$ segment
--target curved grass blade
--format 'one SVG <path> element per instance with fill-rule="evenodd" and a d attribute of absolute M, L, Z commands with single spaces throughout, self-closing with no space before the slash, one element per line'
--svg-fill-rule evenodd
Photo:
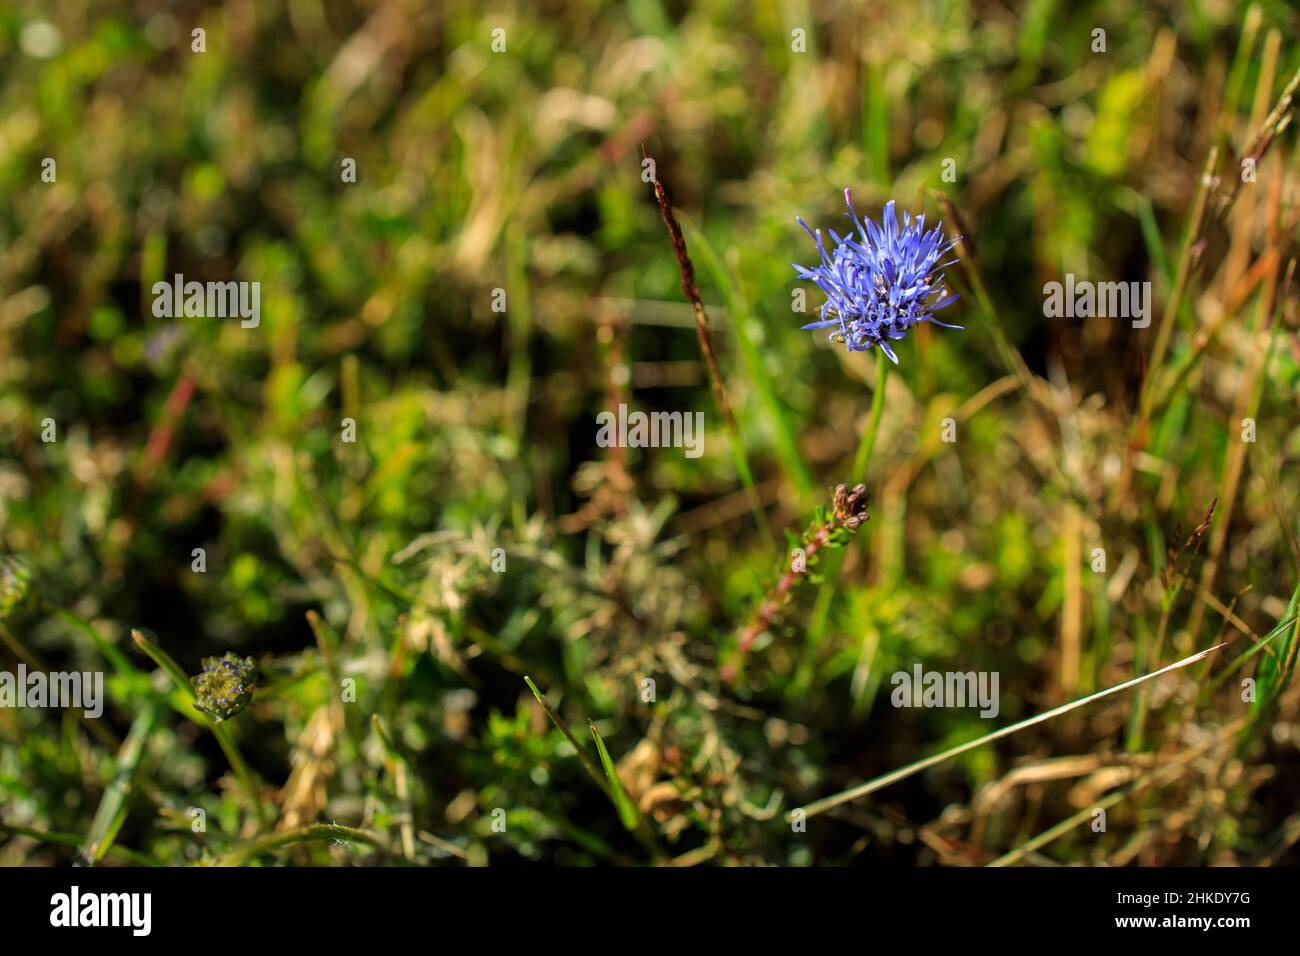
<path fill-rule="evenodd" d="M 365 831 L 336 824 L 314 824 L 282 832 L 263 835 L 235 846 L 216 861 L 217 866 L 239 866 L 264 853 L 284 846 L 327 839 L 365 843 L 382 851 L 385 845 L 378 837 Z"/>
<path fill-rule="evenodd" d="M 88 637 L 104 658 L 110 662 L 117 673 L 128 677 L 137 676 L 142 673 L 139 668 L 135 667 L 117 647 L 98 634 L 90 623 L 77 615 L 51 603 L 45 602 L 46 609 L 78 631 Z"/>
<path fill-rule="evenodd" d="M 137 628 L 131 631 L 134 643 L 149 657 L 170 677 L 173 682 L 190 700 L 194 700 L 194 692 L 188 676 L 176 661 L 165 651 L 146 637 Z"/>

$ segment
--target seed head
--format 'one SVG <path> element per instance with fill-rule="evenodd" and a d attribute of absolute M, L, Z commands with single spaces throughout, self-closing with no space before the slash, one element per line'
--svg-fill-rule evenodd
<path fill-rule="evenodd" d="M 252 699 L 257 681 L 257 669 L 252 657 L 241 658 L 228 651 L 222 658 L 211 657 L 203 659 L 201 673 L 190 679 L 196 695 L 195 707 L 211 716 L 218 722 L 231 718 L 246 708 Z"/>
<path fill-rule="evenodd" d="M 834 516 L 847 531 L 854 532 L 869 518 L 867 487 L 860 483 L 850 490 L 845 484 L 840 484 L 833 491 Z"/>

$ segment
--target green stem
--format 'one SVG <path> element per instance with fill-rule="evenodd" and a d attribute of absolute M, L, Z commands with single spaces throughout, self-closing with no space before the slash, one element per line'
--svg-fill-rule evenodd
<path fill-rule="evenodd" d="M 884 353 L 878 351 L 876 362 L 876 376 L 870 416 L 867 427 L 860 440 L 855 456 L 849 486 L 855 485 L 863 480 L 873 451 L 880 421 L 882 417 L 886 384 L 890 363 Z"/>
<path fill-rule="evenodd" d="M 233 737 L 226 726 L 213 721 L 200 711 L 196 711 L 188 717 L 213 733 L 247 795 L 261 823 L 265 826 L 271 822 L 260 799 L 256 782 Z M 174 684 L 192 704 L 194 700 L 194 692 L 188 676 L 175 660 L 165 651 L 147 638 L 139 630 L 132 630 L 133 641 L 171 678 Z"/>
<path fill-rule="evenodd" d="M 237 846 L 218 859 L 216 866 L 235 866 L 240 865 L 272 849 L 300 843 L 327 839 L 366 843 L 382 851 L 385 843 L 376 836 L 366 831 L 336 824 L 314 824 L 286 831 L 264 835 Z"/>
<path fill-rule="evenodd" d="M 24 837 L 44 843 L 77 848 L 82 845 L 84 838 L 79 834 L 40 830 L 0 822 L 0 836 L 13 837 Z M 154 867 L 164 866 L 161 862 L 147 855 L 116 845 L 110 845 L 104 852 L 104 856 L 122 859 L 139 866 Z"/>
<path fill-rule="evenodd" d="M 802 695 L 811 679 L 813 671 L 811 655 L 821 643 L 828 621 L 840 569 L 847 548 L 840 548 L 828 555 L 826 571 L 817 593 L 806 634 L 807 654 L 796 678 L 791 684 L 792 693 Z M 873 453 L 880 422 L 883 416 L 884 399 L 890 362 L 883 352 L 878 351 L 876 361 L 875 389 L 873 394 L 869 420 L 855 454 L 849 485 L 856 485 L 864 479 Z"/>

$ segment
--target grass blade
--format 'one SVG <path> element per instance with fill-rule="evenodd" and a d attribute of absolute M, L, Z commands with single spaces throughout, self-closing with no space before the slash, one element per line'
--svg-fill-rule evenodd
<path fill-rule="evenodd" d="M 148 699 L 133 723 L 127 738 L 118 753 L 114 775 L 102 797 L 80 853 L 83 864 L 93 865 L 101 860 L 111 847 L 118 831 L 126 816 L 126 801 L 133 789 L 135 777 L 149 737 L 152 732 L 158 716 L 157 703 Z"/>
<path fill-rule="evenodd" d="M 194 692 L 188 676 L 176 661 L 164 650 L 146 637 L 138 630 L 132 629 L 132 637 L 137 646 L 158 665 L 189 700 L 194 701 Z"/>
<path fill-rule="evenodd" d="M 789 820 L 802 811 L 806 819 L 839 805 L 869 794 L 982 745 L 1015 733 L 1107 696 L 1132 687 L 1202 660 L 1227 643 L 1221 643 L 1156 671 L 1122 683 L 1040 714 L 908 765 L 850 789 L 823 799 L 791 812 Z"/>
<path fill-rule="evenodd" d="M 700 252 L 704 268 L 710 275 L 724 298 L 743 365 L 758 395 L 773 435 L 773 449 L 788 481 L 795 487 L 805 508 L 810 506 L 816 494 L 815 486 L 799 448 L 796 431 L 778 394 L 755 336 L 754 319 L 751 308 L 728 270 L 702 230 L 687 222 L 686 227 L 693 243 Z"/>
<path fill-rule="evenodd" d="M 548 717 L 574 747 L 579 759 L 587 773 L 603 792 L 613 800 L 613 796 L 605 779 L 566 723 L 529 677 L 525 675 L 524 679 L 529 688 Z"/>
<path fill-rule="evenodd" d="M 0 836 L 26 838 L 49 844 L 73 847 L 80 847 L 84 841 L 80 834 L 38 830 L 0 822 Z M 152 867 L 162 867 L 163 863 L 145 854 L 117 845 L 107 846 L 102 856 L 118 858 L 139 866 Z"/>
<path fill-rule="evenodd" d="M 1300 583 L 1296 585 L 1283 618 L 1292 622 L 1289 635 L 1281 640 L 1277 658 L 1265 657 L 1259 664 L 1257 694 L 1252 709 L 1257 712 L 1284 690 L 1292 675 L 1296 659 L 1297 649 L 1300 645 L 1300 621 L 1295 620 L 1300 604 Z M 1284 634 L 1286 625 L 1280 624 Z"/>
<path fill-rule="evenodd" d="M 1106 810 L 1153 786 L 1176 778 L 1192 760 L 1236 733 L 1249 723 L 1249 718 L 1240 718 L 1215 734 L 1194 745 L 1148 774 L 1081 809 L 1064 820 L 989 863 L 988 868 L 999 868 L 1011 865 L 1080 825 L 1093 819 L 1097 809 Z"/>
<path fill-rule="evenodd" d="M 590 729 L 595 740 L 603 768 L 608 779 L 610 794 L 624 827 L 630 831 L 636 831 L 640 821 L 639 812 L 625 791 L 611 758 L 594 722 L 589 722 Z"/>
<path fill-rule="evenodd" d="M 414 813 L 410 792 L 410 776 L 407 761 L 378 714 L 373 714 L 371 718 L 372 726 L 380 740 L 386 756 L 385 763 L 393 781 L 394 795 L 402 807 L 402 818 L 399 823 L 402 852 L 407 861 L 413 861 L 415 856 L 415 831 L 413 823 Z"/>
<path fill-rule="evenodd" d="M 47 604 L 50 611 L 77 630 L 86 635 L 105 658 L 110 662 L 117 673 L 126 676 L 134 676 L 142 673 L 121 652 L 118 648 L 98 634 L 90 623 L 63 608 Z"/>
<path fill-rule="evenodd" d="M 384 847 L 382 841 L 374 835 L 362 830 L 335 824 L 315 824 L 281 832 L 264 835 L 237 845 L 215 861 L 217 866 L 239 866 L 264 853 L 284 846 L 327 839 L 365 843 L 382 851 Z"/>

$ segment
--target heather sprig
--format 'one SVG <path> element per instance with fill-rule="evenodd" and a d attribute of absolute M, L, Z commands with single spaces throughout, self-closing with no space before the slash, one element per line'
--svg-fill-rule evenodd
<path fill-rule="evenodd" d="M 833 492 L 831 509 L 819 507 L 811 523 L 799 538 L 792 541 L 792 549 L 802 550 L 802 567 L 796 567 L 793 561 L 767 593 L 753 618 L 739 633 L 738 645 L 741 655 L 745 654 L 755 640 L 769 629 L 778 611 L 788 599 L 790 593 L 799 580 L 807 576 L 808 569 L 812 567 L 818 554 L 825 550 L 842 547 L 868 518 L 868 494 L 865 484 L 859 484 L 851 489 L 840 483 Z M 735 672 L 730 668 L 727 677 Z"/>
<path fill-rule="evenodd" d="M 828 252 L 819 229 L 814 231 L 798 216 L 796 220 L 815 240 L 822 261 L 815 267 L 794 266 L 800 278 L 813 281 L 826 295 L 819 320 L 802 327 L 805 331 L 839 326 L 831 340 L 843 343 L 848 351 L 865 351 L 876 345 L 897 365 L 898 359 L 889 342 L 903 339 L 912 328 L 925 321 L 948 328 L 963 328 L 938 321 L 932 314 L 959 298 L 947 290 L 941 270 L 958 260 L 940 261 L 959 241 L 945 236 L 941 224 L 926 232 L 924 213 L 914 218 L 905 210 L 900 228 L 892 199 L 885 205 L 881 224 L 859 218 L 853 206 L 850 189 L 845 189 L 848 216 L 857 230 L 842 237 L 830 229 L 835 246 Z"/>

